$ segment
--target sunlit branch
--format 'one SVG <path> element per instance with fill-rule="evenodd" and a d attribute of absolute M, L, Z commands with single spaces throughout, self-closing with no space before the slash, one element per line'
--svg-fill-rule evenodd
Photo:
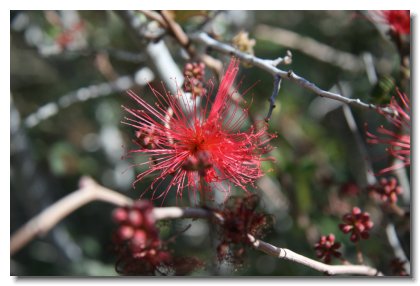
<path fill-rule="evenodd" d="M 311 91 L 319 96 L 339 101 L 346 104 L 366 109 L 379 109 L 386 113 L 395 115 L 396 111 L 388 107 L 380 107 L 376 105 L 362 102 L 360 99 L 354 98 L 348 98 L 336 93 L 323 90 L 313 83 L 295 73 L 291 70 L 287 71 L 282 70 L 276 67 L 277 61 L 259 58 L 253 55 L 244 53 L 227 44 L 215 40 L 205 33 L 198 33 L 190 37 L 190 40 L 196 43 L 201 44 L 216 51 L 227 55 L 234 56 L 246 63 L 259 68 L 273 75 L 292 82 L 307 90 Z"/>
<path fill-rule="evenodd" d="M 341 274 L 354 275 L 378 276 L 382 276 L 382 273 L 375 269 L 371 267 L 364 265 L 328 265 L 301 255 L 290 250 L 285 248 L 280 248 L 272 245 L 266 242 L 259 240 L 252 236 L 253 235 L 248 234 L 248 237 L 255 249 L 259 250 L 271 256 L 278 257 L 276 258 L 292 261 L 299 264 L 304 265 L 313 269 L 324 273 L 328 275 L 337 275 Z"/>
<path fill-rule="evenodd" d="M 129 198 L 117 192 L 101 186 L 92 179 L 88 177 L 83 177 L 79 183 L 81 188 L 63 198 L 43 211 L 41 213 L 30 220 L 13 234 L 11 238 L 11 255 L 13 255 L 33 239 L 37 236 L 44 235 L 68 215 L 90 202 L 97 201 L 104 201 L 119 206 L 131 205 L 134 202 Z M 329 265 L 311 259 L 296 253 L 288 249 L 276 247 L 266 242 L 259 240 L 249 234 L 247 235 L 254 248 L 269 255 L 292 261 L 299 264 L 304 265 L 318 271 L 331 275 L 345 274 L 352 275 L 366 275 L 371 276 L 378 275 L 382 275 L 378 270 L 364 265 Z M 161 207 L 153 209 L 153 214 L 156 220 L 160 220 L 184 218 L 204 218 L 209 219 L 214 218 L 213 221 L 217 223 L 223 222 L 223 217 L 219 214 L 206 209 L 199 208 Z"/>

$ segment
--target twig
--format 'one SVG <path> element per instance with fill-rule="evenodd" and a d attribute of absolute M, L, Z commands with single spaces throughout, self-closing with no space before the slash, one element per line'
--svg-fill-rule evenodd
<path fill-rule="evenodd" d="M 140 10 L 139 12 L 144 14 L 148 18 L 156 21 L 163 27 L 168 30 L 169 34 L 173 36 L 182 47 L 187 51 L 190 58 L 194 58 L 196 55 L 194 48 L 190 45 L 190 41 L 188 36 L 176 22 L 168 15 L 167 11 L 162 11 L 161 14 L 154 11 L 146 10 Z M 220 61 L 206 54 L 200 54 L 199 59 L 202 61 L 219 77 L 221 76 L 223 66 Z"/>
<path fill-rule="evenodd" d="M 395 203 L 383 203 L 382 202 L 381 207 L 383 211 L 388 213 L 393 214 L 402 218 L 406 218 L 410 216 L 410 211 L 402 208 Z"/>
<path fill-rule="evenodd" d="M 363 264 L 364 262 L 363 254 L 361 250 L 360 245 L 359 243 L 355 243 L 356 250 L 357 254 L 357 259 L 359 264 Z"/>
<path fill-rule="evenodd" d="M 209 11 L 209 14 L 207 15 L 205 20 L 196 27 L 194 27 L 194 31 L 210 31 L 211 29 L 211 25 L 212 23 L 219 14 L 223 12 L 224 11 L 218 10 L 214 11 Z"/>
<path fill-rule="evenodd" d="M 11 236 L 11 256 L 18 251 L 36 236 L 45 234 L 59 222 L 71 213 L 88 203 L 96 200 L 103 201 L 119 206 L 131 205 L 134 202 L 129 198 L 121 194 L 97 184 L 94 180 L 88 177 L 83 177 L 80 182 L 81 188 L 65 197 L 49 207 L 38 215 L 33 218 Z M 248 237 L 254 248 L 263 252 L 269 255 L 288 260 L 301 264 L 330 275 L 344 274 L 369 275 L 367 276 L 382 275 L 378 270 L 364 265 L 328 265 L 311 259 L 284 248 L 278 248 L 266 242 L 259 240 L 248 233 Z M 184 218 L 215 218 L 215 222 L 219 223 L 223 223 L 223 217 L 219 214 L 208 209 L 198 208 L 161 207 L 153 209 L 153 214 L 156 220 Z"/>
<path fill-rule="evenodd" d="M 325 264 L 296 253 L 288 249 L 284 248 L 279 248 L 268 243 L 257 239 L 248 233 L 248 237 L 254 248 L 263 252 L 267 254 L 278 258 L 292 261 L 299 264 L 304 265 L 311 268 L 324 273 L 328 275 L 337 275 L 342 274 L 355 275 L 378 276 L 383 276 L 383 274 L 376 269 L 365 265 L 331 265 Z"/>
<path fill-rule="evenodd" d="M 270 106 L 269 105 L 269 110 L 265 119 L 266 123 L 267 122 L 270 120 L 273 110 L 276 106 L 275 104 L 275 100 L 278 95 L 281 85 L 281 77 L 276 75 L 274 78 L 273 91 L 271 97 L 269 98 Z"/>
<path fill-rule="evenodd" d="M 168 26 L 166 22 L 158 12 L 147 10 L 139 10 L 139 12 L 143 14 L 148 18 L 157 22 L 164 28 L 168 28 Z"/>
<path fill-rule="evenodd" d="M 247 63 L 255 66 L 273 75 L 273 76 L 277 75 L 284 79 L 293 82 L 303 88 L 313 92 L 319 96 L 339 101 L 346 104 L 366 109 L 377 109 L 389 114 L 395 115 L 397 113 L 394 109 L 387 107 L 382 107 L 372 104 L 365 103 L 358 99 L 347 98 L 341 95 L 323 90 L 311 82 L 294 73 L 292 70 L 286 71 L 277 68 L 272 62 L 276 63 L 276 61 L 259 58 L 249 54 L 246 54 L 237 50 L 231 46 L 220 42 L 203 33 L 199 33 L 190 37 L 191 41 L 207 46 L 218 52 L 229 55 L 238 57 L 238 58 Z"/>
<path fill-rule="evenodd" d="M 153 213 L 156 220 L 172 219 L 183 218 L 208 218 L 212 216 L 213 214 L 212 212 L 206 209 L 200 208 L 190 208 L 168 207 L 162 207 L 160 208 L 154 208 L 154 209 Z"/>
<path fill-rule="evenodd" d="M 194 56 L 195 52 L 192 46 L 190 46 L 190 41 L 188 37 L 177 22 L 175 22 L 166 10 L 162 10 L 161 13 L 163 20 L 166 22 L 168 30 L 171 32 L 183 48 L 185 48 L 189 55 L 192 57 Z"/>
<path fill-rule="evenodd" d="M 190 45 L 190 41 L 187 34 L 183 31 L 181 27 L 164 11 L 160 14 L 154 11 L 146 10 L 139 10 L 139 12 L 146 16 L 148 19 L 153 20 L 159 23 L 168 33 L 165 32 L 164 34 L 169 34 L 173 36 L 177 41 L 188 53 L 190 58 L 195 58 L 195 52 L 194 47 Z M 118 11 L 117 13 L 122 18 L 139 41 L 142 42 L 145 37 L 140 29 L 140 22 L 136 21 L 134 14 L 130 11 Z M 221 77 L 223 65 L 220 61 L 210 56 L 205 54 L 201 54 L 199 58 L 202 61 L 218 76 L 216 77 Z"/>
<path fill-rule="evenodd" d="M 161 13 L 162 20 L 165 24 L 165 26 L 178 42 L 187 52 L 190 58 L 193 59 L 197 56 L 196 52 L 194 48 L 191 44 L 190 40 L 187 34 L 183 30 L 181 26 L 176 22 L 174 21 L 167 11 L 163 10 Z M 221 77 L 222 69 L 222 65 L 220 61 L 210 56 L 205 54 L 201 54 L 198 58 L 206 64 L 209 68 L 213 70 L 215 74 L 219 77 Z"/>
<path fill-rule="evenodd" d="M 150 29 L 145 23 L 147 22 L 139 18 L 134 11 L 115 11 L 113 12 L 120 16 L 129 29 L 129 32 L 135 35 L 135 39 L 140 46 L 144 47 L 144 45 L 151 41 L 155 42 L 159 42 L 166 34 L 166 29 L 157 27 L 154 29 Z"/>
<path fill-rule="evenodd" d="M 179 84 L 181 87 L 184 81 L 184 77 L 171 55 L 169 50 L 163 40 L 155 43 L 152 42 L 146 43 L 145 53 L 148 57 L 150 65 L 160 79 L 163 81 L 166 88 L 171 94 L 176 95 L 179 91 Z M 121 18 L 127 26 L 129 31 L 131 32 L 134 38 L 140 46 L 144 45 L 144 38 L 140 28 L 144 23 L 138 20 L 135 13 L 132 11 L 115 11 Z M 193 104 L 198 104 L 199 100 L 193 102 L 191 93 L 184 93 L 182 98 L 180 97 L 175 97 L 180 101 L 181 106 L 185 106 L 186 102 Z M 184 111 L 188 112 L 187 107 Z"/>
<path fill-rule="evenodd" d="M 156 73 L 159 78 L 162 79 L 169 91 L 173 94 L 178 94 L 178 84 L 182 85 L 184 81 L 184 77 L 172 57 L 167 47 L 163 41 L 155 42 L 157 43 L 149 42 L 145 42 L 143 32 L 141 28 L 144 22 L 140 21 L 133 11 L 116 11 L 116 12 L 124 22 L 133 36 L 133 37 L 142 48 L 146 44 L 145 54 L 147 55 L 151 67 Z M 170 79 L 176 79 L 174 81 Z"/>

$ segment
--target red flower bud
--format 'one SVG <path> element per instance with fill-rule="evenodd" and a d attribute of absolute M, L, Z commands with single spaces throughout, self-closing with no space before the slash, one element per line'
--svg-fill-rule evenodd
<path fill-rule="evenodd" d="M 341 244 L 335 241 L 335 237 L 332 233 L 327 236 L 321 236 L 321 237 L 314 247 L 316 251 L 316 256 L 319 258 L 323 258 L 324 262 L 326 263 L 330 263 L 331 259 L 332 256 L 337 257 L 341 257 L 341 253 L 336 249 L 340 248 Z"/>
<path fill-rule="evenodd" d="M 119 227 L 118 232 L 117 232 L 120 239 L 125 240 L 131 239 L 134 233 L 134 229 L 130 226 L 126 225 L 123 225 Z"/>
<path fill-rule="evenodd" d="M 130 210 L 128 213 L 128 221 L 132 226 L 137 227 L 141 226 L 143 221 L 143 217 L 140 211 L 133 209 L 135 210 Z"/>
<path fill-rule="evenodd" d="M 340 230 L 344 233 L 350 233 L 350 240 L 353 242 L 357 242 L 361 238 L 365 239 L 369 238 L 369 230 L 373 227 L 373 223 L 370 219 L 370 215 L 366 212 L 362 212 L 359 207 L 354 207 L 351 213 L 345 214 L 343 217 L 343 223 L 339 225 Z"/>
<path fill-rule="evenodd" d="M 127 211 L 126 209 L 122 208 L 118 208 L 114 210 L 112 214 L 112 218 L 115 222 L 120 224 L 126 221 L 128 216 Z"/>

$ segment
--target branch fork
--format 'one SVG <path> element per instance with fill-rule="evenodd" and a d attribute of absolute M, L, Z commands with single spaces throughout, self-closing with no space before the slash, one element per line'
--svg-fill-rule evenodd
<path fill-rule="evenodd" d="M 133 200 L 117 192 L 104 187 L 95 182 L 91 177 L 82 177 L 79 184 L 81 188 L 68 195 L 49 207 L 33 218 L 12 235 L 11 240 L 11 249 L 10 254 L 13 255 L 33 239 L 37 236 L 44 235 L 69 214 L 88 203 L 94 201 L 102 201 L 110 203 L 120 207 L 133 204 Z M 255 238 L 252 234 L 247 234 L 250 242 L 254 248 L 267 254 L 282 259 L 289 260 L 327 274 L 332 275 L 344 274 L 351 275 L 363 275 L 372 276 L 383 275 L 378 270 L 364 265 L 329 265 L 303 256 L 285 248 L 279 248 L 268 243 Z M 223 223 L 223 217 L 219 214 L 210 210 L 202 208 L 157 207 L 153 209 L 153 214 L 156 220 L 160 220 L 184 218 L 201 218 L 208 219 L 215 218 L 215 223 Z"/>

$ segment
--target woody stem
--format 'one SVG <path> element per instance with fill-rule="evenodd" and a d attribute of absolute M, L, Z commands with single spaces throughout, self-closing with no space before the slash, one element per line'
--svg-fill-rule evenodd
<path fill-rule="evenodd" d="M 357 259 L 359 264 L 363 264 L 364 262 L 363 255 L 361 251 L 359 243 L 358 242 L 356 243 L 355 244 L 357 252 Z"/>
<path fill-rule="evenodd" d="M 199 174 L 200 179 L 199 180 L 199 196 L 200 204 L 202 207 L 206 207 L 207 198 L 206 191 L 207 193 L 206 186 L 206 185 L 203 174 Z"/>

